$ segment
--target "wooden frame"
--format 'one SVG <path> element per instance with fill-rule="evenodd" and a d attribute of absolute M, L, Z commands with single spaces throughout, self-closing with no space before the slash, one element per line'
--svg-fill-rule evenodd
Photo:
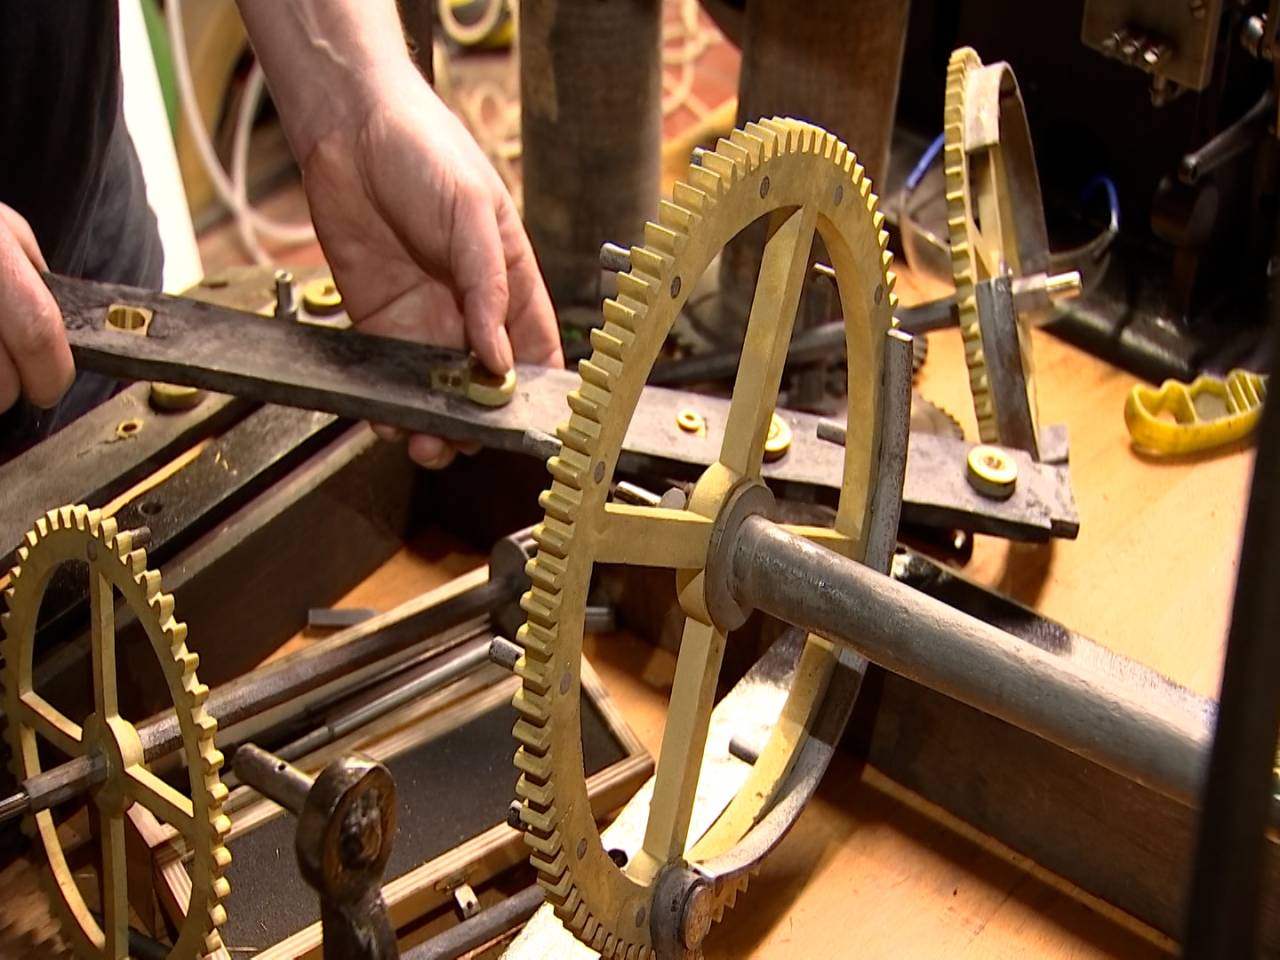
<path fill-rule="evenodd" d="M 442 690 L 416 701 L 305 757 L 297 765 L 313 773 L 338 755 L 356 750 L 384 762 L 448 733 L 511 698 L 520 681 L 501 667 L 488 666 Z M 399 930 L 450 901 L 452 889 L 464 881 L 476 886 L 524 860 L 528 854 L 519 831 L 499 823 L 444 854 L 384 883 L 383 893 L 393 925 Z M 653 761 L 609 697 L 597 674 L 583 661 L 582 690 L 597 709 L 625 757 L 586 779 L 594 814 L 600 818 L 621 806 L 653 773 Z M 185 866 L 190 857 L 180 834 L 144 813 L 130 817 L 133 826 L 149 851 L 161 910 L 175 923 L 183 917 L 192 882 Z M 227 843 L 286 813 L 279 806 L 242 787 L 231 794 L 225 807 L 234 824 Z M 256 955 L 267 960 L 297 960 L 321 957 L 322 935 L 320 922 L 315 922 Z M 231 960 L 233 954 L 225 947 L 218 960 Z"/>

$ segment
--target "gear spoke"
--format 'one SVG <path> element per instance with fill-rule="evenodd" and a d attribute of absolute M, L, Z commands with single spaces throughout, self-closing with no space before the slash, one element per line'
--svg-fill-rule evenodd
<path fill-rule="evenodd" d="M 189 840 L 199 839 L 201 833 L 197 830 L 191 801 L 145 768 L 136 765 L 127 770 L 129 796 L 163 822 L 173 827 Z"/>
<path fill-rule="evenodd" d="M 853 539 L 833 528 L 820 526 L 796 524 L 782 524 L 781 527 L 788 532 L 814 543 L 825 547 L 845 556 L 851 556 L 854 544 Z"/>
<path fill-rule="evenodd" d="M 787 212 L 785 220 L 777 226 L 765 246 L 750 313 L 719 460 L 738 476 L 759 478 L 764 444 L 775 407 L 801 293 L 805 282 L 816 225 L 816 210 L 809 205 Z"/>
<path fill-rule="evenodd" d="M 97 715 L 104 718 L 118 715 L 114 619 L 114 590 L 107 578 L 91 568 L 90 576 L 91 640 L 90 647 L 92 659 L 94 704 Z"/>
<path fill-rule="evenodd" d="M 687 617 L 682 637 L 643 846 L 644 852 L 659 864 L 681 857 L 684 852 L 725 645 L 725 637 L 713 627 Z"/>
<path fill-rule="evenodd" d="M 124 819 L 113 811 L 99 810 L 101 860 L 102 932 L 104 936 L 104 955 L 113 960 L 124 960 L 128 955 L 129 912 Z"/>
<path fill-rule="evenodd" d="M 20 698 L 24 721 L 32 727 L 38 736 L 42 737 L 68 756 L 75 757 L 83 753 L 82 728 L 72 721 L 35 692 L 29 691 Z"/>
<path fill-rule="evenodd" d="M 709 519 L 688 511 L 658 507 L 646 507 L 617 503 L 606 503 L 605 516 L 597 542 L 595 558 L 597 563 L 622 563 L 643 566 L 689 569 L 701 567 L 705 562 L 712 523 Z"/>

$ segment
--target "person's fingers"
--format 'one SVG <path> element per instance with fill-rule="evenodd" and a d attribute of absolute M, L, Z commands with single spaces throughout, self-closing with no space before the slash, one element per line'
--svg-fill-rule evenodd
<path fill-rule="evenodd" d="M 438 437 L 427 435 L 411 435 L 408 442 L 408 454 L 414 462 L 428 469 L 442 469 L 451 463 L 456 453 L 455 449 L 446 441 Z"/>
<path fill-rule="evenodd" d="M 504 193 L 500 197 L 497 217 L 503 240 L 509 288 L 507 329 L 515 357 L 523 361 L 547 366 L 562 367 L 564 363 L 557 320 L 550 298 L 536 261 L 531 244 L 512 202 Z"/>
<path fill-rule="evenodd" d="M 458 200 L 459 211 L 455 217 L 451 269 L 458 299 L 462 304 L 468 345 L 486 367 L 498 374 L 506 373 L 514 364 L 512 347 L 506 331 L 506 319 L 509 297 L 504 251 L 495 213 L 486 195 L 472 195 Z"/>
<path fill-rule="evenodd" d="M 399 428 L 385 424 L 371 423 L 370 425 L 373 431 L 381 440 L 389 442 L 399 442 L 404 440 L 405 436 L 405 432 Z"/>
<path fill-rule="evenodd" d="M 8 229 L 0 226 L 0 343 L 17 371 L 25 394 L 33 404 L 46 408 L 54 406 L 69 387 L 74 377 L 74 366 L 59 308 L 21 244 Z"/>
<path fill-rule="evenodd" d="M 40 271 L 47 271 L 48 267 L 33 231 L 28 221 L 15 210 L 4 203 L 0 203 L 0 225 L 7 226 L 33 265 Z"/>
<path fill-rule="evenodd" d="M 3 349 L 0 349 L 0 413 L 7 411 L 16 403 L 21 394 L 21 382 L 18 372 Z"/>

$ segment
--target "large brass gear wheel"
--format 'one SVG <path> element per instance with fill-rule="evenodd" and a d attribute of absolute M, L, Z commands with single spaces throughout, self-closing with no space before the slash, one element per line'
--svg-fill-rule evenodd
<path fill-rule="evenodd" d="M 169 956 L 173 960 L 206 956 L 223 949 L 218 927 L 226 920 L 222 901 L 230 891 L 225 872 L 231 857 L 223 842 L 231 825 L 221 809 L 227 792 L 218 775 L 223 757 L 214 744 L 216 723 L 203 708 L 209 690 L 196 679 L 197 655 L 186 649 L 186 626 L 173 617 L 173 595 L 162 593 L 159 572 L 147 569 L 145 550 L 134 548 L 131 532 L 118 532 L 116 521 L 84 506 L 68 506 L 47 513 L 25 536 L 5 594 L 8 610 L 3 616 L 4 689 L 13 771 L 20 782 L 41 771 L 40 740 L 72 759 L 94 752 L 106 760 L 105 778 L 91 790 L 90 815 L 97 818 L 100 859 L 98 918 L 76 885 L 51 810 L 26 817 L 64 934 L 80 957 L 114 959 L 128 957 L 129 908 L 125 841 L 127 810 L 136 803 L 179 831 L 192 852 L 190 900 Z M 94 711 L 78 724 L 33 689 L 33 659 L 37 621 L 43 595 L 56 569 L 73 562 L 89 563 Z M 151 643 L 172 699 L 183 742 L 181 753 L 189 780 L 189 798 L 149 770 L 137 728 L 119 715 L 114 620 L 117 593 L 133 611 Z"/>
<path fill-rule="evenodd" d="M 701 837 L 689 837 L 690 820 L 725 641 L 706 567 L 718 520 L 747 497 L 769 496 L 760 479 L 762 456 L 815 232 L 821 236 L 832 260 L 847 328 L 849 440 L 846 446 L 844 484 L 834 528 L 796 528 L 810 539 L 861 561 L 866 554 L 885 415 L 882 374 L 895 302 L 888 236 L 864 170 L 837 137 L 805 122 L 777 118 L 747 125 L 701 157 L 645 230 L 645 244 L 631 250 L 631 270 L 618 276 L 618 297 L 604 303 L 604 325 L 592 333 L 594 353 L 580 365 L 581 386 L 567 398 L 572 416 L 558 432 L 563 449 L 547 463 L 553 482 L 540 499 L 546 518 L 533 532 L 538 551 L 527 567 L 533 585 L 522 601 L 529 618 L 517 636 L 525 651 L 516 668 L 523 685 L 516 695 L 518 791 L 532 862 L 558 916 L 578 938 L 607 957 L 646 958 L 670 952 L 654 928 L 664 870 L 687 864 L 711 879 L 691 920 L 709 925 L 741 889 L 748 873 L 800 811 L 782 786 L 818 737 L 809 735 L 825 706 L 843 697 L 836 675 L 852 653 L 813 636 L 806 641 L 783 713 L 742 788 Z M 581 744 L 579 677 L 586 595 L 595 563 L 625 563 L 673 569 L 686 620 L 643 844 L 620 868 L 601 842 L 586 793 Z M 646 378 L 689 292 L 715 255 L 744 228 L 766 214 L 772 219 L 718 461 L 706 470 L 684 511 L 607 502 L 617 458 Z M 785 821 L 762 846 L 757 828 Z"/>
<path fill-rule="evenodd" d="M 1025 112 L 1012 70 L 1004 63 L 985 67 L 974 49 L 966 47 L 953 51 L 948 65 L 944 112 L 944 176 L 953 273 L 959 317 L 980 439 L 987 443 L 1000 442 L 1000 403 L 1025 405 L 1031 428 L 1038 435 L 1038 418 L 1031 334 L 1033 311 L 1019 310 L 1017 332 L 1022 370 L 1018 389 L 998 389 L 992 379 L 1002 374 L 989 366 L 988 357 L 997 354 L 993 344 L 985 342 L 976 287 L 979 282 L 1004 274 L 1016 277 L 1048 267 L 1048 246 L 1040 190 Z M 975 93 L 973 80 L 982 74 L 981 90 Z"/>

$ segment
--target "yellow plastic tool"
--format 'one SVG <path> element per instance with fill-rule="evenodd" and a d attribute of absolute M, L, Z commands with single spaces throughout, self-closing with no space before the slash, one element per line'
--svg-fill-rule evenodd
<path fill-rule="evenodd" d="M 1189 384 L 1167 379 L 1158 389 L 1140 384 L 1133 387 L 1125 403 L 1125 421 L 1134 444 L 1159 453 L 1180 454 L 1202 451 L 1229 444 L 1246 436 L 1256 427 L 1266 395 L 1267 376 L 1236 368 L 1224 378 L 1202 375 Z"/>

